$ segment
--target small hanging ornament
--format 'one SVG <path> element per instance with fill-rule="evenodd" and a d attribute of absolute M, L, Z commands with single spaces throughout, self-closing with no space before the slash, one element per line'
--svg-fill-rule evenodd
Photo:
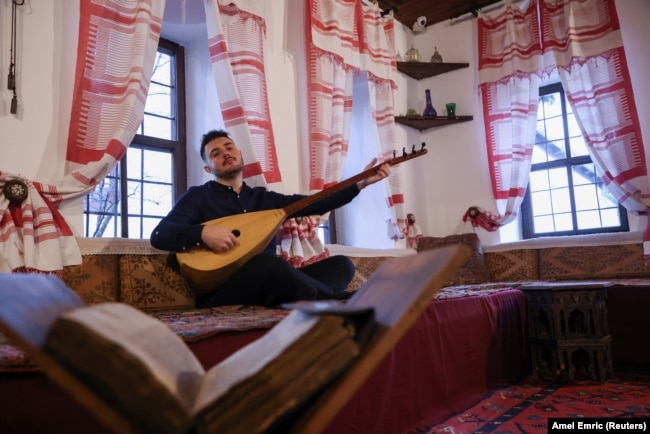
<path fill-rule="evenodd" d="M 434 52 L 432 56 L 431 57 L 431 63 L 442 63 L 443 61 L 442 57 L 437 50 L 437 47 L 434 47 Z"/>

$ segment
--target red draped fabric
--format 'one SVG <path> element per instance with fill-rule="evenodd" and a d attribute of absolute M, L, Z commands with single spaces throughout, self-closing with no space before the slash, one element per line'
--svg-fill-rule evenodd
<path fill-rule="evenodd" d="M 67 147 L 65 175 L 58 183 L 45 184 L 3 171 L 0 175 L 0 185 L 10 180 L 21 180 L 28 190 L 28 198 L 18 205 L 11 205 L 5 196 L 0 197 L 0 270 L 8 271 L 58 272 L 66 265 L 80 264 L 81 256 L 73 234 L 58 209 L 61 203 L 86 195 L 114 166 L 125 153 L 141 121 L 156 54 L 165 0 L 91 1 L 80 1 L 79 38 L 73 100 Z"/>

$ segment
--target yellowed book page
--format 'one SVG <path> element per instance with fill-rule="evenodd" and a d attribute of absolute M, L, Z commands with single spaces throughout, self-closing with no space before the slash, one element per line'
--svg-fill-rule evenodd
<path fill-rule="evenodd" d="M 262 337 L 239 350 L 217 365 L 208 370 L 204 377 L 196 402 L 194 414 L 198 413 L 205 407 L 218 399 L 236 385 L 242 381 L 258 373 L 287 349 L 292 344 L 311 329 L 319 321 L 321 317 L 294 310 Z"/>
<path fill-rule="evenodd" d="M 62 315 L 62 317 L 75 321 L 92 330 L 97 334 L 123 348 L 147 366 L 157 381 L 177 397 L 188 412 L 191 408 L 200 383 L 205 372 L 202 366 L 185 343 L 162 322 L 130 306 L 120 303 L 106 303 L 72 310 Z"/>

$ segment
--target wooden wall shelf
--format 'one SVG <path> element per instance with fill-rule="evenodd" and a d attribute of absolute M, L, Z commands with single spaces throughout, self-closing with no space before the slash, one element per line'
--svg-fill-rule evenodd
<path fill-rule="evenodd" d="M 397 67 L 398 71 L 418 80 L 434 76 L 455 70 L 468 67 L 470 63 L 441 63 L 419 62 L 397 62 Z"/>
<path fill-rule="evenodd" d="M 470 116 L 438 116 L 434 117 L 416 116 L 396 116 L 395 121 L 400 124 L 422 131 L 430 128 L 439 127 L 446 125 L 469 121 L 473 120 L 473 116 L 469 115 Z"/>

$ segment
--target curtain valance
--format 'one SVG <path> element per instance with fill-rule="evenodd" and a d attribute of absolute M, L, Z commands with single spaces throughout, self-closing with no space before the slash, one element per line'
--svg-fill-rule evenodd
<path fill-rule="evenodd" d="M 517 5 L 508 0 L 505 7 L 493 14 L 488 15 L 482 14 L 479 22 L 479 76 L 481 84 L 495 82 L 514 76 L 525 74 L 541 74 L 549 68 L 569 68 L 574 62 L 583 62 L 592 57 L 597 56 L 623 46 L 619 23 L 613 1 L 571 0 L 547 0 L 543 1 L 529 0 Z"/>
<path fill-rule="evenodd" d="M 326 1 L 310 2 L 312 22 L 307 31 L 311 33 L 311 41 L 316 48 L 324 53 L 335 56 L 348 67 L 367 72 L 379 79 L 392 81 L 396 68 L 394 41 L 394 23 L 392 18 L 381 16 L 374 2 L 366 6 L 359 0 L 334 0 Z"/>

